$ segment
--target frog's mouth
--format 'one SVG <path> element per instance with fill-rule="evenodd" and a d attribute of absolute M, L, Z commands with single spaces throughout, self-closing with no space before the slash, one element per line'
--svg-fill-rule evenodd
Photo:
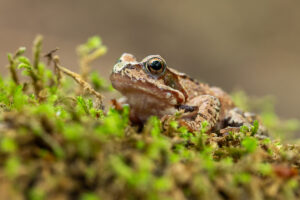
<path fill-rule="evenodd" d="M 184 103 L 185 99 L 184 95 L 179 91 L 163 85 L 158 87 L 158 86 L 144 80 L 133 79 L 126 76 L 124 76 L 119 73 L 112 73 L 110 77 L 111 82 L 113 87 L 120 92 L 126 97 L 133 96 L 138 99 L 139 95 L 142 96 L 148 95 L 147 96 L 152 99 L 156 99 L 158 103 L 166 105 L 166 104 L 174 106 L 177 105 Z"/>

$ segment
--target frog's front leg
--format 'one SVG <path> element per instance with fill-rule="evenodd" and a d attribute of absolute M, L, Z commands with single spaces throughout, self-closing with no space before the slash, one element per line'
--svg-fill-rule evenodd
<path fill-rule="evenodd" d="M 219 114 L 221 105 L 219 99 L 213 96 L 207 95 L 202 95 L 194 98 L 187 102 L 187 105 L 179 106 L 179 109 L 184 110 L 184 114 L 180 117 L 179 121 L 180 125 L 186 126 L 189 130 L 194 131 L 199 131 L 203 122 L 206 121 L 208 122 L 207 131 L 210 131 L 217 123 L 219 119 Z"/>

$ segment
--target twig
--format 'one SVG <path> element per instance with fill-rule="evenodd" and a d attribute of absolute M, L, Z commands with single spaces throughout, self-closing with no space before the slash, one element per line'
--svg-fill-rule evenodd
<path fill-rule="evenodd" d="M 47 58 L 47 63 L 48 67 L 50 65 L 52 61 L 54 61 L 54 56 L 52 55 L 60 49 L 57 46 L 56 48 L 52 50 L 43 56 Z M 58 69 L 57 62 L 52 62 L 54 63 L 54 73 L 56 74 L 57 80 L 57 85 L 58 87 L 61 83 L 62 75 L 61 70 Z"/>
<path fill-rule="evenodd" d="M 53 54 L 57 52 L 59 49 L 57 46 L 56 48 L 45 54 L 44 57 L 48 58 L 47 59 L 47 65 L 49 66 L 53 59 Z"/>
<path fill-rule="evenodd" d="M 80 75 L 76 73 L 71 71 L 64 67 L 59 64 L 59 57 L 54 55 L 53 60 L 57 68 L 61 71 L 67 75 L 71 77 L 82 87 L 84 91 L 86 91 L 91 94 L 92 94 L 97 97 L 97 98 L 100 102 L 101 106 L 103 103 L 103 96 L 98 92 L 94 89 L 93 89 L 91 85 L 84 80 L 83 79 Z"/>

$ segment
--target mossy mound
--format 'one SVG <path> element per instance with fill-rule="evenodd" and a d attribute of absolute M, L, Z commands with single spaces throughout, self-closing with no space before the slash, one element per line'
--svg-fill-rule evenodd
<path fill-rule="evenodd" d="M 285 144 L 277 140 L 255 136 L 256 125 L 250 130 L 244 128 L 241 132 L 231 132 L 222 135 L 214 134 L 206 134 L 205 128 L 196 133 L 191 133 L 173 121 L 163 126 L 157 117 L 151 117 L 142 130 L 130 125 L 128 118 L 129 108 L 103 110 L 101 91 L 111 88 L 95 74 L 89 75 L 89 65 L 90 61 L 103 54 L 106 48 L 96 36 L 78 48 L 84 74 L 80 76 L 62 67 L 52 51 L 45 56 L 49 59 L 49 66 L 44 65 L 40 60 L 41 44 L 42 38 L 38 37 L 34 45 L 33 62 L 23 56 L 25 49 L 21 48 L 13 55 L 9 55 L 11 79 L 0 79 L 0 189 L 2 199 L 80 199 L 84 200 L 109 199 L 300 199 L 299 177 L 300 159 L 300 146 Z M 273 115 L 267 114 L 268 123 L 272 129 L 275 123 L 279 123 Z M 24 69 L 23 73 L 30 78 L 22 82 L 18 76 L 18 68 Z M 72 77 L 77 83 L 62 76 L 62 72 Z"/>

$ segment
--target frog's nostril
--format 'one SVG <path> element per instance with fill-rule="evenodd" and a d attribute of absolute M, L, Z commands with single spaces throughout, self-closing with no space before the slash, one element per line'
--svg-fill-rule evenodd
<path fill-rule="evenodd" d="M 118 62 L 114 65 L 113 70 L 113 72 L 116 73 L 121 72 L 119 71 L 123 71 L 122 70 L 125 66 L 126 65 L 122 62 Z"/>

